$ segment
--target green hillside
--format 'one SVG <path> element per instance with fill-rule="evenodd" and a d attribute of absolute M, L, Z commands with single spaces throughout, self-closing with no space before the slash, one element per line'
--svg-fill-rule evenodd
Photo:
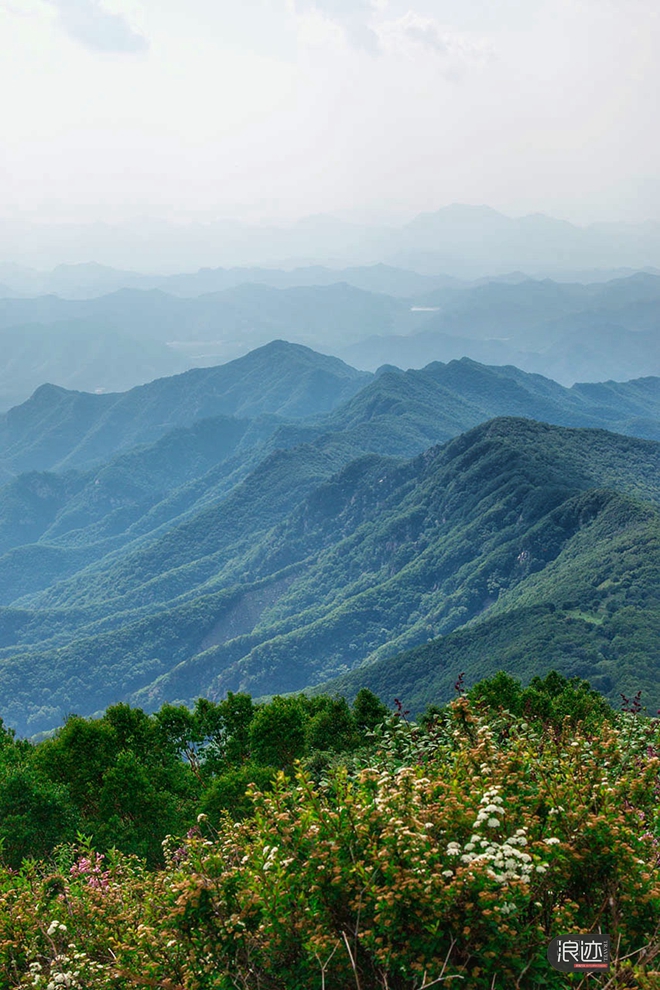
<path fill-rule="evenodd" d="M 511 418 L 494 420 L 406 462 L 371 454 L 356 458 L 340 435 L 272 454 L 227 495 L 145 543 L 102 558 L 69 578 L 0 610 L 0 711 L 21 728 L 36 731 L 55 725 L 72 707 L 84 715 L 122 698 L 153 708 L 165 700 L 187 701 L 203 693 L 218 698 L 228 690 L 246 690 L 255 695 L 298 690 L 359 668 L 349 685 L 385 674 L 373 687 L 386 694 L 394 683 L 388 659 L 441 634 L 443 645 L 502 628 L 502 649 L 528 640 L 524 616 L 548 615 L 548 650 L 524 661 L 530 675 L 552 666 L 588 677 L 610 694 L 635 686 L 649 689 L 657 679 L 657 658 L 652 649 L 658 567 L 656 502 L 660 501 L 660 444 L 595 430 L 567 429 Z M 480 676 L 505 665 L 502 657 L 473 648 L 472 658 Z M 608 553 L 621 572 L 609 592 L 605 575 L 595 585 L 596 562 L 607 568 Z M 569 639 L 584 654 L 578 670 L 560 650 Z M 635 634 L 612 633 L 610 652 L 601 663 L 599 642 L 619 627 Z M 560 636 L 564 619 L 576 637 Z M 423 677 L 413 697 L 422 705 Z M 442 693 L 444 681 L 424 694 Z M 459 673 L 448 662 L 446 678 Z M 530 619 L 539 636 L 542 624 Z M 644 667 L 634 659 L 644 652 Z"/>
<path fill-rule="evenodd" d="M 272 434 L 279 422 L 275 417 L 262 417 L 252 420 L 222 416 L 196 421 L 190 428 L 176 428 L 151 445 L 141 445 L 119 455 L 92 471 L 24 472 L 0 490 L 0 551 L 41 540 L 49 543 L 67 535 L 77 543 L 89 543 L 124 531 L 162 501 L 173 490 L 215 469 L 241 452 L 245 457 L 250 450 Z"/>
<path fill-rule="evenodd" d="M 275 341 L 236 360 L 213 368 L 194 369 L 183 374 L 157 380 L 123 393 L 99 395 L 70 391 L 51 385 L 41 386 L 29 400 L 0 417 L 0 464 L 17 472 L 90 466 L 137 444 L 153 442 L 177 426 L 190 426 L 197 420 L 221 415 L 245 418 L 274 413 L 291 420 L 327 412 L 351 396 L 372 377 L 367 373 L 359 372 L 338 360 L 283 341 Z"/>
<path fill-rule="evenodd" d="M 411 454 L 411 443 L 422 447 L 448 439 L 488 419 L 502 415 L 517 415 L 565 426 L 603 427 L 622 433 L 660 439 L 660 378 L 646 378 L 628 382 L 576 385 L 568 389 L 541 375 L 529 374 L 511 366 L 492 367 L 465 358 L 445 364 L 434 363 L 421 370 L 401 372 L 396 369 L 386 370 L 326 418 L 333 429 L 351 430 L 372 449 L 387 453 Z"/>
<path fill-rule="evenodd" d="M 531 664 L 536 673 L 551 666 L 572 671 L 560 620 L 564 604 L 590 592 L 592 563 L 620 538 L 606 520 L 621 517 L 625 532 L 656 526 L 653 505 L 660 500 L 660 445 L 624 433 L 660 437 L 660 392 L 655 379 L 566 387 L 512 367 L 487 367 L 467 359 L 407 372 L 390 369 L 370 377 L 298 345 L 276 342 L 233 363 L 164 380 L 117 395 L 90 395 L 46 387 L 3 419 L 5 458 L 50 458 L 58 470 L 24 472 L 0 489 L 0 713 L 24 732 L 47 730 L 73 709 L 86 715 L 122 698 L 147 706 L 244 689 L 255 695 L 301 690 L 339 677 L 351 692 L 364 672 L 383 696 L 409 694 L 414 705 L 445 690 L 462 668 L 482 676 L 482 647 L 460 647 L 436 686 L 427 673 L 399 687 L 390 659 L 441 636 L 439 650 L 453 650 L 454 637 L 502 634 L 502 650 L 531 640 L 523 618 L 543 613 L 546 647 Z M 645 654 L 643 684 L 652 684 L 656 662 L 639 608 L 645 593 L 652 604 L 655 542 L 640 536 L 644 559 L 626 573 L 634 601 L 610 596 L 603 622 L 583 619 L 595 610 L 567 608 L 567 621 L 579 620 L 574 640 L 583 644 L 585 675 L 609 694 L 633 687 L 630 657 Z M 636 630 L 609 650 L 602 645 L 616 619 Z M 492 646 L 492 671 L 507 666 L 506 658 Z"/>
<path fill-rule="evenodd" d="M 277 432 L 270 449 L 312 439 L 330 431 L 348 433 L 357 448 L 408 457 L 430 445 L 444 441 L 496 415 L 518 415 L 563 425 L 600 427 L 656 439 L 660 438 L 660 382 L 655 378 L 564 388 L 546 377 L 525 373 L 512 366 L 489 367 L 466 358 L 444 365 L 436 362 L 419 371 L 384 369 L 376 377 L 357 371 L 335 359 L 283 341 L 276 341 L 237 360 L 212 368 L 198 369 L 121 393 L 100 395 L 69 391 L 50 385 L 40 387 L 31 399 L 0 417 L 0 470 L 10 473 L 90 467 L 139 444 L 153 443 L 172 429 L 191 426 L 200 419 L 227 416 L 252 419 L 266 415 L 297 422 L 295 428 Z"/>
<path fill-rule="evenodd" d="M 363 667 L 331 682 L 330 688 L 350 697 L 365 685 L 389 701 L 398 696 L 414 712 L 423 711 L 429 704 L 442 704 L 453 697 L 456 680 L 464 673 L 467 686 L 502 669 L 528 682 L 533 676 L 555 668 L 567 676 L 586 677 L 618 707 L 622 693 L 631 699 L 641 689 L 643 706 L 653 715 L 660 706 L 660 515 L 655 509 L 612 494 L 602 513 L 567 542 L 555 561 L 511 590 L 501 591 L 486 616 L 458 630 L 403 653 Z"/>
<path fill-rule="evenodd" d="M 488 368 L 467 359 L 412 372 L 385 371 L 327 416 L 287 422 L 269 414 L 250 419 L 218 416 L 173 430 L 151 444 L 130 448 L 97 468 L 76 474 L 28 473 L 0 491 L 0 551 L 13 551 L 0 565 L 0 603 L 9 604 L 123 548 L 132 555 L 150 539 L 219 501 L 254 473 L 262 487 L 270 482 L 259 466 L 271 453 L 308 443 L 316 450 L 333 449 L 326 476 L 363 452 L 409 457 L 495 415 L 511 413 L 559 423 L 585 426 L 606 425 L 618 431 L 660 437 L 660 392 L 654 379 L 566 389 L 549 380 L 510 368 Z M 101 439 L 106 444 L 129 442 L 130 436 L 155 430 L 163 404 L 147 402 L 141 389 L 116 398 L 99 425 L 78 427 L 84 437 L 70 459 Z M 32 442 L 36 448 L 54 431 L 57 441 L 76 442 L 62 430 L 52 408 L 45 417 L 47 430 L 38 418 L 32 425 Z M 276 353 L 296 368 L 316 360 L 322 368 L 327 358 L 283 343 Z M 245 403 L 258 392 L 258 381 L 267 381 L 269 350 L 254 355 L 251 390 L 242 395 Z M 156 400 L 162 391 L 174 392 L 185 384 L 176 379 L 153 384 Z M 225 380 L 232 383 L 247 361 L 225 370 Z M 76 402 L 91 401 L 104 397 L 76 395 Z M 126 421 L 124 405 L 135 411 L 135 418 Z M 26 427 L 24 441 L 29 446 L 30 430 Z M 65 600 L 67 585 L 57 601 Z M 45 451 L 52 456 L 52 444 Z"/>

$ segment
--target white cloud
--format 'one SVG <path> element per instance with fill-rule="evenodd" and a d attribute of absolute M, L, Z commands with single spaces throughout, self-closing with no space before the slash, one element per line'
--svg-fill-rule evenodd
<path fill-rule="evenodd" d="M 59 24 L 69 37 L 91 50 L 110 53 L 124 53 L 137 54 L 145 52 L 149 46 L 147 39 L 132 29 L 128 22 L 122 15 L 109 12 L 101 6 L 100 0 L 48 0 L 57 10 Z"/>
<path fill-rule="evenodd" d="M 488 42 L 470 33 L 458 32 L 432 17 L 423 15 L 411 10 L 399 17 L 386 19 L 388 0 L 291 0 L 291 7 L 298 16 L 304 29 L 302 36 L 307 39 L 322 38 L 324 24 L 327 40 L 343 36 L 354 48 L 364 50 L 373 55 L 385 54 L 418 57 L 422 50 L 442 58 L 447 64 L 446 69 L 451 73 L 471 62 L 482 62 L 492 57 L 493 49 Z"/>
<path fill-rule="evenodd" d="M 375 55 L 379 49 L 378 35 L 370 22 L 374 12 L 382 6 L 381 0 L 331 0 L 295 0 L 294 7 L 296 13 L 303 15 L 316 14 L 340 27 L 350 44 L 359 49 L 363 49 Z"/>
<path fill-rule="evenodd" d="M 439 27 L 433 19 L 420 17 L 412 12 L 410 12 L 393 24 L 399 30 L 402 35 L 416 43 L 429 48 L 441 55 L 448 55 L 450 48 L 447 37 L 443 35 Z"/>
<path fill-rule="evenodd" d="M 379 40 L 383 48 L 414 56 L 422 49 L 431 52 L 456 66 L 470 62 L 483 62 L 493 57 L 494 51 L 492 46 L 488 41 L 459 33 L 446 28 L 435 19 L 421 16 L 414 12 L 410 11 L 400 18 L 383 22 L 378 29 Z"/>

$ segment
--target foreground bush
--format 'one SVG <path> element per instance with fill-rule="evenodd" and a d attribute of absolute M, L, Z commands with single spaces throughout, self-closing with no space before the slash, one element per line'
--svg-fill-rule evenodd
<path fill-rule="evenodd" d="M 322 772 L 343 754 L 371 748 L 367 733 L 388 714 L 388 710 L 370 691 L 361 690 L 350 708 L 344 699 L 321 695 L 311 698 L 302 695 L 256 704 L 247 694 L 231 694 L 218 704 L 200 697 L 192 711 L 182 705 L 165 704 L 153 715 L 123 703 L 110 706 L 100 719 L 71 715 L 52 737 L 35 744 L 19 738 L 0 721 L 0 864 L 17 869 L 25 858 L 48 858 L 56 847 L 73 841 L 79 831 L 92 838 L 96 850 L 104 853 L 114 848 L 146 859 L 151 866 L 163 866 L 162 841 L 167 834 L 184 834 L 195 822 L 200 811 L 216 817 L 224 809 L 235 818 L 250 816 L 252 806 L 244 791 L 251 781 L 266 789 L 279 768 L 289 772 L 298 758 Z"/>
<path fill-rule="evenodd" d="M 167 990 L 349 990 L 414 990 L 442 982 L 472 990 L 581 986 L 654 990 L 660 985 L 660 799 L 657 724 L 632 713 L 594 723 L 528 721 L 475 699 L 460 698 L 421 728 L 395 716 L 379 733 L 380 744 L 365 766 L 356 758 L 316 781 L 300 767 L 293 780 L 280 772 L 266 793 L 253 792 L 253 818 L 202 822 L 182 840 L 167 840 L 165 869 L 149 871 L 140 860 L 114 853 L 101 858 L 90 848 L 60 851 L 57 869 L 26 864 L 19 873 L 3 872 L 0 890 L 0 986 L 102 990 L 157 987 Z M 617 958 L 611 973 L 576 980 L 551 970 L 544 953 L 553 935 L 598 930 L 610 933 Z"/>

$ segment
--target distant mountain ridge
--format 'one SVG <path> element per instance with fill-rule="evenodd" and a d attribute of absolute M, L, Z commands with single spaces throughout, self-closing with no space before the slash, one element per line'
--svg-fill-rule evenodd
<path fill-rule="evenodd" d="M 409 371 L 389 370 L 382 373 L 327 417 L 328 424 L 339 430 L 359 429 L 374 434 L 371 449 L 378 449 L 378 435 L 385 437 L 382 451 L 392 451 L 393 435 L 416 435 L 419 446 L 445 440 L 492 417 L 503 415 L 517 415 L 566 426 L 604 427 L 619 432 L 660 440 L 660 378 L 651 377 L 623 383 L 577 384 L 568 389 L 549 379 L 508 366 L 485 366 L 466 357 L 446 364 L 435 362 L 422 369 Z"/>
<path fill-rule="evenodd" d="M 0 368 L 0 411 L 22 403 L 30 392 L 49 379 L 64 387 L 89 391 L 124 391 L 140 381 L 147 381 L 186 370 L 188 364 L 182 356 L 162 342 L 145 337 L 141 338 L 110 326 L 99 326 L 97 322 L 82 320 L 61 320 L 52 324 L 33 323 L 0 329 L 0 347 L 3 359 Z"/>
<path fill-rule="evenodd" d="M 439 290 L 417 301 L 428 308 L 421 328 L 402 334 L 390 333 L 358 341 L 337 351 L 347 362 L 372 370 L 385 363 L 421 367 L 433 360 L 449 361 L 466 355 L 484 363 L 513 364 L 524 370 L 543 374 L 568 385 L 576 381 L 620 380 L 660 371 L 660 277 L 638 272 L 633 276 L 604 283 L 585 285 L 530 280 L 514 283 L 492 281 L 463 291 Z"/>
<path fill-rule="evenodd" d="M 0 225 L 0 241 L 7 246 L 0 261 L 43 268 L 89 261 L 122 269 L 152 270 L 225 265 L 283 267 L 316 264 L 338 267 L 367 265 L 379 262 L 407 267 L 426 274 L 476 277 L 519 269 L 550 274 L 559 269 L 642 267 L 660 265 L 660 223 L 595 223 L 583 228 L 539 213 L 514 219 L 486 206 L 455 204 L 419 216 L 400 226 L 370 226 L 342 221 L 330 216 L 307 217 L 285 226 L 260 226 L 225 220 L 202 223 L 179 224 L 151 220 L 120 225 L 98 224 L 51 224 L 42 226 L 21 221 L 3 221 Z"/>
<path fill-rule="evenodd" d="M 444 276 L 429 276 L 379 263 L 374 265 L 345 268 L 331 268 L 317 265 L 300 267 L 289 270 L 253 267 L 201 268 L 197 271 L 171 275 L 151 275 L 119 270 L 96 264 L 60 265 L 48 273 L 15 267 L 6 273 L 7 284 L 0 284 L 0 296 L 31 297 L 54 294 L 66 299 L 83 299 L 94 298 L 127 288 L 146 290 L 158 289 L 174 296 L 193 297 L 226 290 L 247 284 L 258 284 L 280 289 L 307 286 L 330 285 L 343 282 L 368 292 L 384 293 L 396 297 L 411 297 L 445 286 L 460 285 L 459 280 Z M 0 279 L 4 269 L 0 263 Z"/>
<path fill-rule="evenodd" d="M 7 356 L 7 365 L 0 369 L 0 410 L 23 400 L 46 379 L 65 386 L 105 390 L 128 387 L 193 367 L 206 367 L 226 362 L 280 337 L 328 351 L 368 333 L 414 328 L 422 322 L 405 301 L 340 283 L 322 286 L 296 286 L 285 290 L 261 285 L 243 285 L 191 299 L 170 296 L 160 290 L 125 289 L 94 299 L 68 300 L 53 296 L 0 299 L 0 341 Z"/>
<path fill-rule="evenodd" d="M 120 390 L 193 367 L 207 367 L 227 362 L 278 337 L 318 349 L 370 372 L 387 363 L 407 368 L 466 356 L 487 364 L 512 364 L 568 384 L 578 381 L 624 380 L 660 373 L 660 276 L 647 273 L 587 285 L 534 280 L 512 273 L 508 277 L 467 285 L 444 279 L 442 286 L 406 299 L 341 283 L 276 288 L 259 284 L 244 284 L 191 298 L 175 297 L 162 291 L 127 288 L 93 299 L 62 299 L 56 296 L 0 299 L 0 342 L 7 360 L 0 370 L 0 410 L 21 403 L 45 380 L 64 387 L 92 391 Z M 370 273 L 376 282 L 409 275 L 380 268 Z"/>

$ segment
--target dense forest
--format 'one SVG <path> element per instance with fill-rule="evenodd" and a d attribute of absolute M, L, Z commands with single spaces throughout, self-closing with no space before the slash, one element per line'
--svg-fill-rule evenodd
<path fill-rule="evenodd" d="M 192 709 L 167 704 L 151 715 L 122 703 L 95 720 L 71 716 L 50 738 L 34 745 L 3 729 L 0 751 L 0 975 L 3 987 L 99 990 L 156 987 L 185 990 L 346 988 L 413 990 L 455 980 L 472 990 L 561 990 L 567 979 L 546 963 L 546 943 L 558 932 L 605 931 L 612 937 L 613 959 L 610 973 L 575 979 L 574 986 L 657 988 L 660 935 L 658 776 L 660 757 L 658 722 L 644 715 L 639 697 L 626 700 L 618 713 L 584 681 L 551 673 L 525 686 L 502 672 L 466 691 L 459 678 L 454 702 L 431 706 L 414 722 L 400 702 L 389 712 L 370 691 L 362 690 L 351 707 L 339 696 L 287 696 L 261 704 L 240 693 L 215 704 L 201 698 Z"/>

